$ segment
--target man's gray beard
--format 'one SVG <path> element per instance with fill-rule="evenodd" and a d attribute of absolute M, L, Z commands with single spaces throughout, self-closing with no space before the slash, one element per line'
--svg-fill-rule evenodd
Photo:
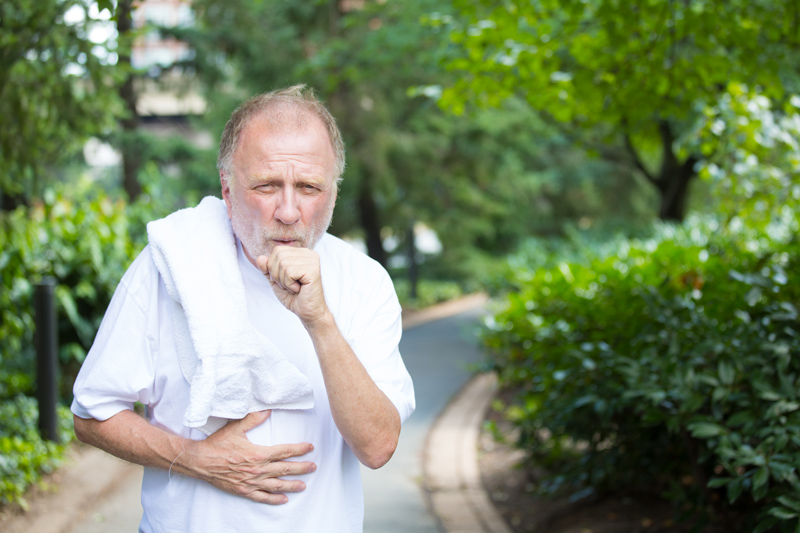
<path fill-rule="evenodd" d="M 272 234 L 265 228 L 258 228 L 249 224 L 242 224 L 243 217 L 237 202 L 232 201 L 232 212 L 231 220 L 233 231 L 242 243 L 245 249 L 250 255 L 254 259 L 261 255 L 270 255 L 270 245 L 273 239 L 295 240 L 300 243 L 302 247 L 312 249 L 330 226 L 332 219 L 333 209 L 330 209 L 327 216 L 317 228 L 301 228 L 285 225 L 286 231 L 281 233 Z"/>

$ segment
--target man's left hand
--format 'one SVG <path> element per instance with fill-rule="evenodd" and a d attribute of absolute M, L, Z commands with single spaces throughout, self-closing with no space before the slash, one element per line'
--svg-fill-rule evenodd
<path fill-rule="evenodd" d="M 289 246 L 277 246 L 269 256 L 259 256 L 256 261 L 259 268 L 268 278 L 276 295 L 285 307 L 299 317 L 306 327 L 312 326 L 325 318 L 328 313 L 328 308 L 324 298 L 320 270 L 320 262 L 319 255 L 312 250 L 305 248 L 297 248 Z"/>

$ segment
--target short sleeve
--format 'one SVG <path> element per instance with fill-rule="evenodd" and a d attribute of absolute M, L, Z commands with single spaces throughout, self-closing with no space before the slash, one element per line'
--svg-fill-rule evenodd
<path fill-rule="evenodd" d="M 399 349 L 399 344 L 402 332 L 401 309 L 390 276 L 381 268 L 374 282 L 369 285 L 371 291 L 362 295 L 361 302 L 357 307 L 348 337 L 352 348 L 376 384 L 396 407 L 403 423 L 415 410 L 415 398 L 412 380 L 403 362 Z"/>
<path fill-rule="evenodd" d="M 92 418 L 103 421 L 124 410 L 132 410 L 136 401 L 148 405 L 153 393 L 157 332 L 151 332 L 154 314 L 158 312 L 158 275 L 154 268 L 150 271 L 148 263 L 153 264 L 146 249 L 134 262 L 116 289 L 91 348 L 79 372 L 73 389 L 74 397 L 71 407 L 73 413 L 82 418 Z"/>

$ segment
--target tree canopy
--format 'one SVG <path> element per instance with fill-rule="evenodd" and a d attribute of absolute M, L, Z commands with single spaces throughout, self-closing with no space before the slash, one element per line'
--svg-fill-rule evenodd
<path fill-rule="evenodd" d="M 627 2 L 616 0 L 509 0 L 502 2 L 471 2 L 458 0 L 456 4 L 468 21 L 452 32 L 452 41 L 464 53 L 447 66 L 461 76 L 445 89 L 440 103 L 459 112 L 469 102 L 493 106 L 513 95 L 520 96 L 543 115 L 611 159 L 629 161 L 661 194 L 660 217 L 679 221 L 684 215 L 688 184 L 696 175 L 696 163 L 709 156 L 701 151 L 681 152 L 678 145 L 707 105 L 714 105 L 733 84 L 741 84 L 757 90 L 764 96 L 780 103 L 798 90 L 798 53 L 800 49 L 800 5 L 790 0 L 702 0 L 680 1 L 646 0 Z"/>
<path fill-rule="evenodd" d="M 477 267 L 467 258 L 480 254 L 495 256 L 513 248 L 524 236 L 536 231 L 554 232 L 563 220 L 595 216 L 607 210 L 605 198 L 627 198 L 619 212 L 638 215 L 636 200 L 642 194 L 619 195 L 619 185 L 627 176 L 612 164 L 591 162 L 564 137 L 515 100 L 498 109 L 458 117 L 444 113 L 413 88 L 456 80 L 456 76 L 442 71 L 441 63 L 449 52 L 448 28 L 431 22 L 454 14 L 449 1 L 429 0 L 405 4 L 394 2 L 324 2 L 299 4 L 282 0 L 250 1 L 198 0 L 192 4 L 197 14 L 196 26 L 172 31 L 191 44 L 197 55 L 187 64 L 205 89 L 211 107 L 207 118 L 210 130 L 219 131 L 232 108 L 245 97 L 287 84 L 305 82 L 318 90 L 339 121 L 348 149 L 348 161 L 332 229 L 337 234 L 356 233 L 364 237 L 371 256 L 385 263 L 391 250 L 384 250 L 387 234 L 399 245 L 394 255 L 402 255 L 412 227 L 421 222 L 436 231 L 445 248 L 448 265 L 439 269 L 456 277 Z"/>
<path fill-rule="evenodd" d="M 55 163 L 78 150 L 90 135 L 102 133 L 113 124 L 111 119 L 118 110 L 116 93 L 109 89 L 115 82 L 115 72 L 111 65 L 113 50 L 108 50 L 104 42 L 93 42 L 90 33 L 94 20 L 90 15 L 90 7 L 97 3 L 84 0 L 47 1 L 15 0 L 0 4 L 0 113 L 3 123 L 0 133 L 0 208 L 7 209 L 38 192 L 47 175 L 58 173 Z M 64 16 L 70 9 L 76 20 L 67 21 Z"/>

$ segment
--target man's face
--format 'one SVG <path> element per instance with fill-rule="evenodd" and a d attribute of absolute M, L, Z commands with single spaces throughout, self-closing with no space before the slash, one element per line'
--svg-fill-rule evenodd
<path fill-rule="evenodd" d="M 265 121 L 255 117 L 241 132 L 238 146 L 233 157 L 233 185 L 222 178 L 222 193 L 234 231 L 242 243 L 248 259 L 254 264 L 258 255 L 269 255 L 276 246 L 283 245 L 312 248 L 325 232 L 330 224 L 337 192 L 334 180 L 334 153 L 324 126 L 318 119 L 309 120 L 305 127 L 280 132 L 270 128 Z"/>

